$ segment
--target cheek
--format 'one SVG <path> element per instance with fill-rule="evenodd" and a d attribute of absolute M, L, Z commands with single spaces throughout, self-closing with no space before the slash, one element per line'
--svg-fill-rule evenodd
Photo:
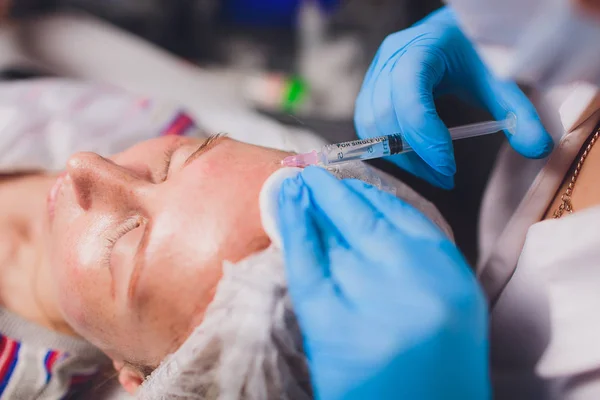
<path fill-rule="evenodd" d="M 250 162 L 243 158 L 225 154 L 219 159 L 208 157 L 194 173 L 193 179 L 187 177 L 175 186 L 174 190 L 169 192 L 170 202 L 164 209 L 170 209 L 171 221 L 176 222 L 181 240 L 202 253 L 201 259 L 212 259 L 236 261 L 256 250 L 256 241 L 264 242 L 265 234 L 261 224 L 258 197 L 262 185 L 267 178 L 279 166 L 273 163 L 262 164 L 255 161 Z"/>
<path fill-rule="evenodd" d="M 99 266 L 97 257 L 98 239 L 85 230 L 81 229 L 82 221 L 74 221 L 68 229 L 61 231 L 61 235 L 56 233 L 52 239 L 51 254 L 51 265 L 60 308 L 65 318 L 79 333 L 84 335 L 98 325 L 102 315 L 110 304 L 110 270 Z"/>
<path fill-rule="evenodd" d="M 163 253 L 164 257 L 157 258 L 148 263 L 145 272 L 139 279 L 136 293 L 134 300 L 137 318 L 147 333 L 143 339 L 148 347 L 153 349 L 155 353 L 163 355 L 173 350 L 170 346 L 181 341 L 188 333 L 190 329 L 196 326 L 200 323 L 202 316 L 212 300 L 217 286 L 222 276 L 221 262 L 202 260 L 195 257 L 192 261 L 193 250 L 180 247 L 176 253 Z"/>
<path fill-rule="evenodd" d="M 86 305 L 87 301 L 81 294 L 86 292 L 82 289 L 87 279 L 86 274 L 78 267 L 77 258 L 74 249 L 65 246 L 61 249 L 57 249 L 52 259 L 52 264 L 57 291 L 58 302 L 62 313 L 66 320 L 77 330 L 86 325 L 86 311 L 88 308 Z"/>
<path fill-rule="evenodd" d="M 175 340 L 174 332 L 183 334 L 204 311 L 212 299 L 216 287 L 221 277 L 223 250 L 228 248 L 226 242 L 230 234 L 229 229 L 230 223 L 222 218 L 216 207 L 210 207 L 212 195 L 208 193 L 191 209 L 187 199 L 199 199 L 189 194 L 185 197 L 174 197 L 173 200 L 178 206 L 170 210 L 178 212 L 166 212 L 155 218 L 153 232 L 148 244 L 143 270 L 137 282 L 134 299 L 137 314 L 158 341 L 168 344 Z"/>

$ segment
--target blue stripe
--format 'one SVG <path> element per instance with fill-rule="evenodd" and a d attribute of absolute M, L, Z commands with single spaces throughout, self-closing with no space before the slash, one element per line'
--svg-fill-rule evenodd
<path fill-rule="evenodd" d="M 51 376 L 51 372 L 49 368 L 47 368 L 48 359 L 49 359 L 52 353 L 52 351 L 48 351 L 45 357 L 44 358 L 44 368 L 46 372 L 46 385 L 50 380 Z"/>
<path fill-rule="evenodd" d="M 14 358 L 12 359 L 8 369 L 6 375 L 3 380 L 0 384 L 0 396 L 2 395 L 11 378 L 15 368 L 18 361 L 20 348 L 21 346 L 19 342 L 15 342 L 16 344 L 16 348 Z"/>

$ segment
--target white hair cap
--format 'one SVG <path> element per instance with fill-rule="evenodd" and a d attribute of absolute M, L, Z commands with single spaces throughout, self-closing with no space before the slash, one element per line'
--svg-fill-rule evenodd
<path fill-rule="evenodd" d="M 312 395 L 308 369 L 302 347 L 302 338 L 288 297 L 282 253 L 273 246 L 264 251 L 253 255 L 236 264 L 225 262 L 223 276 L 218 286 L 215 297 L 207 309 L 204 320 L 177 351 L 165 359 L 140 388 L 137 398 L 151 400 L 164 399 L 267 400 L 271 399 L 294 400 L 312 399 Z"/>

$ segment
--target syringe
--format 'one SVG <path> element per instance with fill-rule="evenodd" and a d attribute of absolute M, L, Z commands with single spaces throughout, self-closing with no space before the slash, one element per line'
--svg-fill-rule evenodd
<path fill-rule="evenodd" d="M 366 160 L 414 151 L 406 141 L 401 133 L 333 144 L 323 146 L 319 152 L 315 151 L 289 156 L 282 160 L 282 165 L 292 167 L 304 167 L 310 165 L 330 165 L 359 160 Z M 489 134 L 504 130 L 514 134 L 517 122 L 514 113 L 509 113 L 505 119 L 500 121 L 490 121 L 465 125 L 449 129 L 452 140 L 456 140 Z"/>

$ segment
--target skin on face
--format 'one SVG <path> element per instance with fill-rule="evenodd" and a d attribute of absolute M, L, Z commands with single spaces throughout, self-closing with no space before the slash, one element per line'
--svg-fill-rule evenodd
<path fill-rule="evenodd" d="M 141 365 L 156 366 L 169 353 L 175 350 L 200 321 L 220 279 L 224 259 L 235 262 L 269 245 L 269 241 L 261 226 L 257 196 L 266 178 L 276 170 L 287 153 L 250 145 L 224 138 L 217 139 L 196 153 L 205 140 L 176 137 L 164 137 L 143 142 L 109 159 L 90 153 L 78 153 L 69 160 L 65 174 L 59 180 L 53 210 L 49 218 L 48 237 L 52 272 L 58 305 L 66 320 L 76 332 L 103 350 L 113 359 Z"/>

